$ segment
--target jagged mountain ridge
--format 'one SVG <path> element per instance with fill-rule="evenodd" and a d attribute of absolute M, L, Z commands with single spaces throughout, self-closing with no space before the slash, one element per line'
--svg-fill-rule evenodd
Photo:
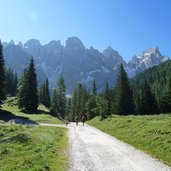
<path fill-rule="evenodd" d="M 77 83 L 83 83 L 87 88 L 91 89 L 93 80 L 95 77 L 97 84 L 98 91 L 102 91 L 107 80 L 110 87 L 113 87 L 116 81 L 119 68 L 120 64 L 122 63 L 127 71 L 129 76 L 131 77 L 144 70 L 165 61 L 170 58 L 162 56 L 160 52 L 158 47 L 152 48 L 148 50 L 143 52 L 141 56 L 134 56 L 127 64 L 123 59 L 121 55 L 115 50 L 110 47 L 101 52 L 96 49 L 92 47 L 86 48 L 78 37 L 71 37 L 67 39 L 65 47 L 63 46 L 59 40 L 57 41 L 54 40 L 49 42 L 48 44 L 42 45 L 39 40 L 32 39 L 26 42 L 24 45 L 20 42 L 16 46 L 12 40 L 9 44 L 5 42 L 3 43 L 4 47 L 4 53 L 5 59 L 7 66 L 12 68 L 16 72 L 20 75 L 24 69 L 27 65 L 31 56 L 33 56 L 35 61 L 36 68 L 38 75 L 38 79 L 40 83 L 48 76 L 51 87 L 52 88 L 55 86 L 56 82 L 60 75 L 63 75 L 66 83 L 68 93 L 71 93 L 73 89 Z"/>

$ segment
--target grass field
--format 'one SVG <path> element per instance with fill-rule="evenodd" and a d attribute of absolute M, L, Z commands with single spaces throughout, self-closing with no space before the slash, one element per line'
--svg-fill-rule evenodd
<path fill-rule="evenodd" d="M 62 123 L 58 118 L 51 116 L 48 109 L 43 106 L 39 106 L 38 112 L 34 114 L 27 114 L 18 109 L 16 103 L 16 98 L 8 98 L 5 102 L 1 107 L 0 112 L 0 171 L 59 171 L 59 170 L 63 171 L 68 170 L 68 146 L 67 131 L 65 128 L 51 127 L 33 126 L 12 124 L 6 123 L 11 119 L 15 118 L 19 118 L 25 122 L 38 123 L 36 122 L 49 123 L 53 123 L 57 124 Z"/>
<path fill-rule="evenodd" d="M 110 117 L 101 121 L 99 117 L 97 117 L 87 122 L 88 124 L 93 126 L 119 139 L 134 146 L 139 149 L 148 153 L 162 161 L 167 164 L 171 166 L 171 114 L 166 114 L 168 115 L 162 115 L 130 116 L 121 116 L 113 115 Z"/>
<path fill-rule="evenodd" d="M 62 121 L 55 117 L 51 116 L 49 110 L 45 107 L 43 105 L 39 105 L 38 112 L 35 114 L 30 114 L 24 113 L 20 110 L 18 108 L 16 104 L 16 102 L 15 98 L 10 98 L 5 101 L 5 102 L 2 106 L 0 113 L 4 113 L 2 114 L 0 114 L 0 120 L 7 121 L 13 118 L 19 117 L 24 120 L 34 121 L 34 122 L 51 123 L 56 124 L 63 123 Z"/>
<path fill-rule="evenodd" d="M 28 171 L 49 170 L 56 171 L 63 170 L 67 170 L 68 166 L 67 147 L 67 138 L 66 129 L 62 128 L 52 127 L 30 126 L 16 125 L 6 125 L 2 124 L 4 125 L 0 125 L 0 171 L 23 171 L 30 170 Z"/>

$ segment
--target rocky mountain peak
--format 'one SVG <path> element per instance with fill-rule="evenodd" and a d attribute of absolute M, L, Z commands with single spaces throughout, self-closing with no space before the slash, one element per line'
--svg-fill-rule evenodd
<path fill-rule="evenodd" d="M 140 55 L 138 58 L 138 56 L 134 54 L 134 55 L 130 61 L 129 60 L 128 65 L 133 64 L 137 64 L 140 60 Z"/>
<path fill-rule="evenodd" d="M 141 55 L 137 56 L 135 54 L 129 62 L 127 67 L 129 68 L 126 70 L 130 71 L 129 74 L 131 76 L 133 76 L 143 71 L 144 70 L 159 64 L 162 62 L 166 61 L 170 58 L 165 57 L 161 54 L 159 49 L 157 45 L 156 47 L 150 48 L 146 50 L 145 50 Z"/>
<path fill-rule="evenodd" d="M 108 48 L 103 51 L 103 53 L 104 57 L 108 59 L 116 61 L 114 62 L 116 63 L 125 63 L 125 62 L 120 54 L 115 50 L 109 46 Z"/>
<path fill-rule="evenodd" d="M 138 56 L 134 54 L 132 58 L 132 60 L 136 60 L 138 57 Z"/>
<path fill-rule="evenodd" d="M 120 56 L 119 53 L 109 46 L 108 48 L 103 51 L 103 55 L 108 58 L 115 56 Z"/>
<path fill-rule="evenodd" d="M 74 50 L 81 49 L 85 49 L 85 48 L 83 44 L 79 38 L 75 37 L 69 37 L 66 41 L 66 49 L 70 49 Z"/>
<path fill-rule="evenodd" d="M 24 48 L 34 47 L 37 46 L 41 46 L 41 44 L 39 40 L 35 39 L 31 39 L 29 40 L 24 44 Z"/>
<path fill-rule="evenodd" d="M 20 40 L 17 45 L 22 48 L 23 48 L 23 44 Z"/>
<path fill-rule="evenodd" d="M 113 87 L 116 81 L 119 69 L 121 63 L 123 64 L 130 77 L 131 77 L 143 71 L 148 68 L 161 63 L 169 59 L 170 58 L 162 56 L 158 47 L 148 49 L 138 56 L 134 55 L 132 59 L 127 64 L 119 53 L 110 46 L 101 53 L 100 51 L 92 47 L 86 49 L 80 39 L 76 37 L 69 37 L 66 42 L 66 46 L 61 45 L 61 42 L 55 40 L 51 41 L 47 44 L 41 45 L 39 40 L 33 39 L 26 42 L 23 47 L 21 42 L 17 45 L 3 43 L 4 49 L 4 55 L 7 66 L 12 68 L 16 72 L 21 75 L 31 56 L 33 56 L 35 60 L 35 64 L 39 82 L 41 84 L 48 76 L 51 88 L 55 86 L 57 80 L 62 73 L 66 82 L 67 90 L 70 94 L 77 83 L 83 83 L 86 87 L 91 89 L 92 85 L 92 81 L 95 77 L 98 90 L 103 90 L 105 85 L 105 81 L 108 81 L 110 87 Z"/>
<path fill-rule="evenodd" d="M 144 58 L 148 58 L 153 56 L 158 57 L 162 56 L 161 55 L 160 51 L 157 45 L 156 47 L 152 48 L 147 49 L 149 50 L 144 51 L 142 55 Z"/>
<path fill-rule="evenodd" d="M 9 43 L 10 46 L 10 44 L 15 45 L 14 39 L 13 41 L 12 39 Z"/>
<path fill-rule="evenodd" d="M 61 48 L 62 47 L 61 42 L 60 40 L 56 41 L 57 40 L 53 40 L 51 41 L 46 45 L 47 47 L 55 49 L 56 48 Z"/>
<path fill-rule="evenodd" d="M 6 48 L 4 47 L 8 46 L 8 43 L 6 42 L 2 42 L 3 47 Z"/>

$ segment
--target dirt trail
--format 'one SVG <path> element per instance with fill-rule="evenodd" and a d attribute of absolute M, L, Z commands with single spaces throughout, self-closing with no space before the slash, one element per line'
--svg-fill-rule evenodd
<path fill-rule="evenodd" d="M 84 128 L 80 122 L 77 127 L 74 122 L 68 125 L 69 130 L 70 152 L 70 171 L 171 171 L 171 168 L 156 160 L 131 146 L 116 139 L 92 127 L 85 125 Z"/>
<path fill-rule="evenodd" d="M 109 135 L 93 127 L 86 125 L 83 127 L 82 123 L 79 123 L 76 127 L 75 123 L 71 123 L 66 126 L 63 124 L 54 124 L 38 123 L 38 125 L 45 126 L 51 126 L 64 127 L 69 129 L 68 134 L 69 138 L 70 154 L 70 160 L 69 171 L 171 171 L 171 168 L 146 154 L 125 143 L 124 143 Z"/>

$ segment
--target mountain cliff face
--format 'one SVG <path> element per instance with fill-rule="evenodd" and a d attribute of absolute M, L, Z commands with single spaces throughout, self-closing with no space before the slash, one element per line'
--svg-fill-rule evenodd
<path fill-rule="evenodd" d="M 131 61 L 128 62 L 127 69 L 130 75 L 130 76 L 134 76 L 139 73 L 147 69 L 159 64 L 168 60 L 170 58 L 162 56 L 160 52 L 158 47 L 154 47 L 156 48 L 151 48 L 143 52 L 142 55 L 137 56 L 135 55 L 133 56 Z"/>
<path fill-rule="evenodd" d="M 94 77 L 96 80 L 98 91 L 102 91 L 107 80 L 111 88 L 116 81 L 119 68 L 120 64 L 122 63 L 127 71 L 129 76 L 131 77 L 144 70 L 148 68 L 163 62 L 170 58 L 162 56 L 160 52 L 158 47 L 149 49 L 150 50 L 145 51 L 139 56 L 134 56 L 127 64 L 123 59 L 121 55 L 116 51 L 110 47 L 109 47 L 102 52 L 100 52 L 96 49 L 92 47 L 86 49 L 82 42 L 76 37 L 70 37 L 66 42 L 65 46 L 61 45 L 60 41 L 51 40 L 48 44 L 42 45 L 38 40 L 32 39 L 28 41 L 24 44 L 20 42 L 16 46 L 12 43 L 9 44 L 5 42 L 3 43 L 4 47 L 4 53 L 5 59 L 7 66 L 12 68 L 16 72 L 20 75 L 29 62 L 31 56 L 35 57 L 34 58 L 39 82 L 44 81 L 46 77 L 48 77 L 52 89 L 56 84 L 56 82 L 60 75 L 63 75 L 65 80 L 68 92 L 71 93 L 73 89 L 77 83 L 83 83 L 86 87 L 91 89 Z"/>

